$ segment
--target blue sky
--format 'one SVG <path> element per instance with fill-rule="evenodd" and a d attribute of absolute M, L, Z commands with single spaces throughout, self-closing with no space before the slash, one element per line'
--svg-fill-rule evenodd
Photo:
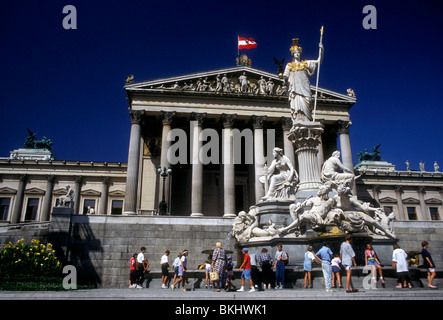
<path fill-rule="evenodd" d="M 344 93 L 348 87 L 355 90 L 358 100 L 350 111 L 353 124 L 350 131 L 355 164 L 358 152 L 380 144 L 383 159 L 396 165 L 398 170 L 405 170 L 405 161 L 410 160 L 412 169 L 418 170 L 419 161 L 425 161 L 427 170 L 432 171 L 434 160 L 443 165 L 442 128 L 443 113 L 441 100 L 443 65 L 441 57 L 442 1 L 429 0 L 375 1 L 342 0 L 292 1 L 277 0 L 267 1 L 109 1 L 26 0 L 3 3 L 0 15 L 0 120 L 0 156 L 8 156 L 11 150 L 22 147 L 27 134 L 26 127 L 54 141 L 53 151 L 58 160 L 126 162 L 130 129 L 128 106 L 123 86 L 127 76 L 134 73 L 136 82 L 234 66 L 237 52 L 236 35 L 255 38 L 259 47 L 248 51 L 253 61 L 253 67 L 276 73 L 273 57 L 290 59 L 291 38 L 298 37 L 303 48 L 303 58 L 312 59 L 318 56 L 319 28 L 324 25 L 325 58 L 321 67 L 320 87 Z M 65 30 L 62 26 L 64 5 L 74 5 L 77 10 L 77 30 Z M 377 10 L 377 30 L 363 29 L 363 6 L 373 4 Z"/>

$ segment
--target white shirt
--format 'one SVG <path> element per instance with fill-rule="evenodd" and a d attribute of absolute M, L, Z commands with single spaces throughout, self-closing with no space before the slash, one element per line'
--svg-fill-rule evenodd
<path fill-rule="evenodd" d="M 167 263 L 169 262 L 168 255 L 164 254 L 161 258 L 161 264 Z"/>
<path fill-rule="evenodd" d="M 137 262 L 139 263 L 143 263 L 143 262 L 145 258 L 143 253 L 141 251 L 137 256 Z"/>
<path fill-rule="evenodd" d="M 178 267 L 180 264 L 181 263 L 181 259 L 178 257 L 176 258 L 175 259 L 173 265 L 174 267 Z"/>
<path fill-rule="evenodd" d="M 395 263 L 396 261 L 396 266 L 397 272 L 407 272 L 408 270 L 407 262 L 406 260 L 407 256 L 406 252 L 402 249 L 399 248 L 394 250 L 392 259 Z"/>

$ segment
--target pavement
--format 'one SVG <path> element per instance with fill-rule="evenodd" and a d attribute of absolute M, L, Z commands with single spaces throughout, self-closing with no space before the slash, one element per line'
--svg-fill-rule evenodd
<path fill-rule="evenodd" d="M 248 292 L 250 286 L 246 286 L 245 292 L 232 291 L 228 292 L 225 291 L 217 292 L 213 289 L 198 288 L 196 289 L 188 289 L 183 292 L 179 289 L 173 291 L 170 289 L 161 289 L 161 284 L 156 279 L 150 283 L 149 288 L 137 289 L 122 288 L 118 289 L 106 288 L 79 290 L 53 291 L 0 291 L 0 300 L 31 300 L 35 299 L 40 300 L 136 300 L 169 301 L 175 300 L 180 301 L 184 300 L 197 301 L 209 301 L 214 300 L 221 301 L 260 300 L 265 301 L 302 300 L 423 300 L 443 300 L 443 288 L 431 289 L 425 286 L 421 287 L 398 289 L 393 286 L 385 288 L 380 287 L 376 289 L 366 289 L 357 287 L 359 291 L 354 293 L 347 293 L 345 289 L 333 289 L 332 293 L 328 292 L 321 286 L 311 289 L 297 288 L 271 289 L 262 291 Z"/>

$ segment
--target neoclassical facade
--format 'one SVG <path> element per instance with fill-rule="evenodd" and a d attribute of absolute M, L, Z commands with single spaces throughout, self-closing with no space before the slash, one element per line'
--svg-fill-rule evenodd
<path fill-rule="evenodd" d="M 280 147 L 291 160 L 296 170 L 300 172 L 293 146 L 287 137 L 292 125 L 285 82 L 277 75 L 247 66 L 237 66 L 230 68 L 141 82 L 128 82 L 124 87 L 127 96 L 131 129 L 127 163 L 59 161 L 48 159 L 39 160 L 13 157 L 0 159 L 0 224 L 49 221 L 52 208 L 57 205 L 58 198 L 66 193 L 65 185 L 70 185 L 74 192 L 74 213 L 101 215 L 159 215 L 161 203 L 165 206 L 165 213 L 172 216 L 233 218 L 239 211 L 247 209 L 263 197 L 265 191 L 259 179 L 263 174 L 264 164 L 272 159 L 272 147 Z M 359 199 L 395 212 L 398 220 L 441 220 L 443 193 L 443 178 L 440 172 L 397 171 L 393 166 L 388 170 L 376 170 L 356 165 L 356 192 Z M 340 150 L 343 164 L 350 169 L 354 167 L 350 138 L 351 125 L 350 110 L 357 100 L 351 89 L 345 94 L 319 88 L 316 118 L 323 126 L 318 153 L 319 168 L 334 150 Z M 201 161 L 202 155 L 211 161 Z"/>

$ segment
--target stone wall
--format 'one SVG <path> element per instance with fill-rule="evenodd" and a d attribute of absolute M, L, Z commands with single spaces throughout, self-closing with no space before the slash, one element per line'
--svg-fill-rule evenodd
<path fill-rule="evenodd" d="M 143 216 L 73 216 L 71 241 L 69 257 L 71 262 L 77 269 L 79 279 L 85 281 L 96 284 L 100 287 L 110 287 L 114 288 L 127 286 L 129 277 L 129 261 L 133 253 L 138 253 L 142 246 L 147 248 L 145 255 L 150 263 L 150 271 L 161 271 L 160 260 L 166 250 L 171 251 L 170 258 L 171 265 L 177 254 L 185 249 L 189 250 L 188 263 L 189 269 L 195 269 L 208 258 L 207 254 L 202 253 L 203 250 L 214 249 L 217 241 L 224 243 L 225 248 L 234 246 L 229 237 L 233 219 L 210 218 L 168 217 Z"/>
<path fill-rule="evenodd" d="M 129 259 L 133 253 L 138 253 L 141 246 L 145 246 L 147 250 L 146 255 L 150 262 L 150 271 L 160 271 L 160 259 L 166 249 L 171 251 L 170 259 L 171 264 L 178 252 L 185 249 L 189 249 L 188 263 L 189 269 L 194 270 L 209 257 L 201 251 L 214 249 L 216 241 L 221 241 L 228 250 L 234 250 L 234 241 L 229 237 L 233 220 L 220 218 L 162 217 L 154 216 L 99 216 L 73 215 L 71 228 L 68 260 L 70 264 L 76 266 L 79 280 L 83 282 L 89 282 L 99 287 L 112 288 L 123 288 L 127 286 L 129 275 Z M 399 244 L 405 251 L 421 251 L 421 241 L 425 240 L 430 243 L 429 250 L 438 269 L 443 266 L 443 221 L 394 221 L 394 229 L 400 239 Z M 2 244 L 9 241 L 14 242 L 22 237 L 28 242 L 34 238 L 44 242 L 48 239 L 49 223 L 33 223 L 27 224 L 0 226 L 0 239 Z M 232 259 L 237 262 L 236 251 Z M 420 265 L 422 260 L 420 256 Z"/>
<path fill-rule="evenodd" d="M 428 252 L 429 251 L 438 269 L 443 268 L 443 221 L 395 221 L 393 225 L 394 230 L 399 239 L 399 246 L 406 251 L 421 251 L 422 247 L 421 246 L 422 241 L 426 240 L 429 244 Z M 420 255 L 420 264 L 424 263 Z"/>

